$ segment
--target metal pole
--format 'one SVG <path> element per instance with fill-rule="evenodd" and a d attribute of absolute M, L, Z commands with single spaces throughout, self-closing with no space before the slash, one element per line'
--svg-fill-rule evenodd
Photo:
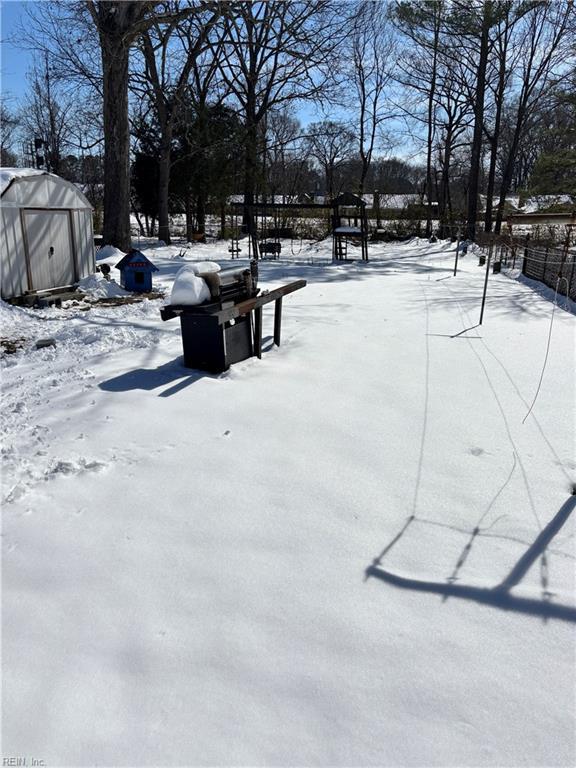
<path fill-rule="evenodd" d="M 480 317 L 479 321 L 479 325 L 482 325 L 486 298 L 489 271 L 492 252 L 491 248 L 488 253 L 486 264 L 486 270 L 484 286 Z"/>
<path fill-rule="evenodd" d="M 460 231 L 458 231 L 457 236 L 457 244 L 456 249 L 455 260 L 453 276 L 455 277 L 457 273 L 458 261 L 459 252 L 460 238 Z"/>

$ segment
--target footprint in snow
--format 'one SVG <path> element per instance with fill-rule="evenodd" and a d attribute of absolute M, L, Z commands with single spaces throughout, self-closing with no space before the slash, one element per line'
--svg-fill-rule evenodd
<path fill-rule="evenodd" d="M 20 499 L 27 493 L 28 489 L 27 485 L 16 484 L 7 495 L 4 500 L 5 503 L 12 503 Z"/>
<path fill-rule="evenodd" d="M 477 457 L 483 455 L 485 452 L 485 450 L 481 448 L 477 447 L 474 447 L 469 450 L 472 455 Z"/>
<path fill-rule="evenodd" d="M 77 462 L 60 460 L 54 463 L 45 473 L 45 479 L 50 479 L 61 475 L 68 476 L 78 474 L 84 472 L 99 472 L 106 468 L 106 464 L 98 461 L 89 461 L 82 458 Z"/>

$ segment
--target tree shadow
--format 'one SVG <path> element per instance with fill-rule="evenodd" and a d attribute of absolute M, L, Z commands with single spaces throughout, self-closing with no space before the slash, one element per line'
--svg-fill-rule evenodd
<path fill-rule="evenodd" d="M 402 530 L 365 571 L 366 579 L 372 577 L 401 588 L 437 594 L 446 598 L 455 597 L 489 605 L 502 610 L 513 611 L 545 618 L 553 618 L 566 621 L 576 622 L 576 608 L 550 602 L 551 594 L 548 589 L 546 549 L 567 521 L 576 506 L 576 496 L 572 495 L 562 506 L 555 516 L 539 534 L 501 583 L 491 588 L 485 588 L 453 583 L 454 574 L 445 582 L 428 581 L 402 576 L 386 570 L 380 566 L 380 561 L 404 533 L 409 524 L 406 524 Z M 519 584 L 538 558 L 542 558 L 543 572 L 544 599 L 525 598 L 511 594 L 511 589 Z M 465 559 L 475 538 L 480 532 L 477 526 L 464 552 Z M 457 568 L 461 565 L 459 560 Z"/>

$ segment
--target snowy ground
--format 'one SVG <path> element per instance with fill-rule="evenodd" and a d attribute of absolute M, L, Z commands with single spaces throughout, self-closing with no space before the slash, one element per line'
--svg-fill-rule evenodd
<path fill-rule="evenodd" d="M 271 349 L 271 310 L 264 313 L 265 357 L 241 362 L 219 377 L 183 368 L 178 321 L 161 322 L 158 300 L 115 307 L 26 310 L 0 305 L 2 336 L 25 338 L 21 352 L 3 358 L 3 756 L 43 759 L 46 766 L 572 766 L 576 763 L 574 513 L 574 314 L 560 306 L 554 313 L 550 348 L 540 394 L 524 423 L 542 371 L 553 308 L 550 295 L 504 275 L 491 275 L 484 324 L 477 325 L 484 273 L 470 253 L 452 278 L 453 245 L 418 242 L 370 247 L 371 263 L 329 264 L 329 243 L 304 248 L 296 260 L 261 264 L 262 287 L 304 276 L 309 286 L 285 299 L 282 347 Z M 160 269 L 154 285 L 168 290 L 183 260 L 228 258 L 225 244 L 148 251 Z M 53 337 L 57 346 L 35 350 L 35 339 Z"/>

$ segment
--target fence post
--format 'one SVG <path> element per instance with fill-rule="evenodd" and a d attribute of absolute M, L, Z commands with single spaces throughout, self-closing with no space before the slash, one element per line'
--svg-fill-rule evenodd
<path fill-rule="evenodd" d="M 455 277 L 457 273 L 458 261 L 459 254 L 460 238 L 460 230 L 458 230 L 457 237 L 457 241 L 455 259 L 454 269 L 453 276 Z"/>
<path fill-rule="evenodd" d="M 558 272 L 558 289 L 561 294 L 562 278 L 566 279 L 567 284 L 566 291 L 566 296 L 570 295 L 569 294 L 570 284 L 564 276 L 564 267 L 567 260 L 569 250 L 570 242 L 570 227 L 567 227 L 567 234 L 563 249 L 561 261 Z M 574 268 L 572 268 L 572 272 L 571 279 L 572 279 Z"/>
<path fill-rule="evenodd" d="M 486 271 L 484 285 L 480 317 L 479 321 L 479 325 L 482 325 L 487 291 L 488 278 L 489 274 L 490 265 L 492 250 L 490 249 L 488 253 L 488 256 L 486 264 Z"/>
<path fill-rule="evenodd" d="M 522 270 L 522 274 L 526 275 L 527 264 L 528 258 L 528 245 L 530 237 L 530 235 L 527 235 L 525 239 L 524 255 L 523 262 Z"/>

